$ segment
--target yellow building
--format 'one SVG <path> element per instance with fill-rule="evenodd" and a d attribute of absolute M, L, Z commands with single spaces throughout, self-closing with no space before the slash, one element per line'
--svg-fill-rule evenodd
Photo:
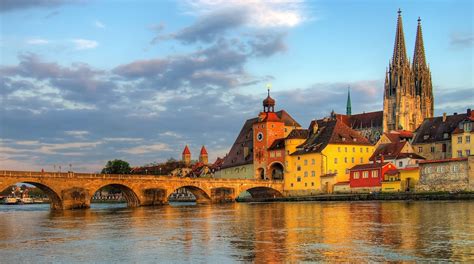
<path fill-rule="evenodd" d="M 453 131 L 451 139 L 452 151 L 452 157 L 467 157 L 474 154 L 474 112 L 469 109 L 467 111 L 467 116 L 465 120 L 460 122 L 457 128 Z"/>
<path fill-rule="evenodd" d="M 298 130 L 288 136 L 285 141 L 285 163 L 286 167 L 285 186 L 285 191 L 287 195 L 307 195 L 319 193 L 332 193 L 336 184 L 341 191 L 348 191 L 349 185 L 349 169 L 355 165 L 368 162 L 369 158 L 372 154 L 374 150 L 373 145 L 365 138 L 356 131 L 350 128 L 341 121 L 333 118 L 326 118 L 321 120 L 313 121 L 308 130 Z"/>
<path fill-rule="evenodd" d="M 386 172 L 385 177 L 382 182 L 382 192 L 397 192 L 414 191 L 415 187 L 419 180 L 420 174 L 419 167 L 406 167 L 408 168 L 398 169 L 395 174 L 387 173 Z"/>

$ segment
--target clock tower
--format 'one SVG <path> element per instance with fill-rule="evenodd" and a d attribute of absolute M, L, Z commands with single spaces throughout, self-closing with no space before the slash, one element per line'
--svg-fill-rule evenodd
<path fill-rule="evenodd" d="M 281 139 L 285 137 L 285 124 L 278 115 L 274 112 L 275 100 L 270 95 L 270 91 L 268 88 L 268 96 L 263 102 L 263 112 L 259 112 L 258 121 L 253 124 L 253 140 L 254 144 L 253 148 L 255 175 L 255 179 L 272 179 L 272 173 L 270 170 L 270 166 L 275 162 L 285 163 L 283 155 L 280 155 L 281 161 L 275 159 L 276 155 L 272 155 L 269 150 L 272 145 L 277 139 Z"/>

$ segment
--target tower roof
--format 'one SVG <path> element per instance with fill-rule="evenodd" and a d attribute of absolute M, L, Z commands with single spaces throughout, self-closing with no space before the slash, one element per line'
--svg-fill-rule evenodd
<path fill-rule="evenodd" d="M 406 51 L 404 36 L 402 20 L 401 11 L 399 8 L 398 13 L 397 26 L 396 33 L 392 63 L 394 65 L 401 65 L 408 62 Z"/>
<path fill-rule="evenodd" d="M 351 105 L 350 90 L 350 86 L 348 89 L 348 94 L 346 108 L 346 115 L 351 115 Z"/>
<path fill-rule="evenodd" d="M 270 106 L 274 106 L 276 101 L 272 98 L 271 99 L 270 93 L 270 89 L 268 89 L 268 94 L 267 98 L 263 100 L 263 106 L 266 107 Z"/>
<path fill-rule="evenodd" d="M 413 60 L 413 68 L 416 69 L 420 68 L 424 68 L 427 66 L 426 61 L 424 47 L 423 38 L 422 33 L 421 20 L 422 19 L 418 18 L 418 22 L 416 38 L 414 53 Z"/>
<path fill-rule="evenodd" d="M 184 155 L 185 154 L 191 154 L 191 153 L 187 145 L 186 145 L 184 149 L 182 154 Z"/>
<path fill-rule="evenodd" d="M 208 155 L 208 153 L 204 145 L 203 145 L 200 152 L 200 155 Z"/>

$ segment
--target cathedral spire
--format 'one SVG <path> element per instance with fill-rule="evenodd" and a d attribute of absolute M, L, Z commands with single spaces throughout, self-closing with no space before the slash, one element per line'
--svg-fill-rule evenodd
<path fill-rule="evenodd" d="M 346 115 L 349 115 L 350 117 L 351 113 L 351 104 L 350 91 L 350 87 L 349 85 L 348 90 L 347 102 L 346 107 Z"/>
<path fill-rule="evenodd" d="M 401 13 L 402 12 L 399 8 L 398 13 L 397 25 L 394 49 L 392 61 L 393 65 L 402 65 L 408 62 L 406 51 L 404 36 L 402 20 Z"/>
<path fill-rule="evenodd" d="M 424 48 L 423 40 L 421 23 L 421 19 L 419 17 L 418 20 L 418 24 L 416 38 L 414 53 L 413 60 L 413 69 L 423 69 L 427 67 Z"/>

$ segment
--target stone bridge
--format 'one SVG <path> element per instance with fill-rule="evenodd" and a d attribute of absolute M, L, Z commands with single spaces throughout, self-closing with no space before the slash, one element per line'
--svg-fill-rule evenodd
<path fill-rule="evenodd" d="M 197 178 L 187 178 L 167 176 L 141 175 L 126 175 L 104 174 L 44 172 L 22 171 L 10 171 L 2 170 L 0 174 L 0 190 L 4 190 L 10 186 L 19 183 L 26 183 L 37 187 L 47 194 L 51 201 L 51 209 L 68 209 L 89 208 L 93 195 L 103 187 L 110 186 L 121 190 L 130 207 L 167 204 L 169 196 L 177 189 L 184 188 L 194 194 L 197 203 L 212 203 L 233 202 L 243 192 L 247 191 L 255 198 L 262 198 L 281 197 L 283 192 L 283 181 L 278 181 L 239 179 Z"/>

